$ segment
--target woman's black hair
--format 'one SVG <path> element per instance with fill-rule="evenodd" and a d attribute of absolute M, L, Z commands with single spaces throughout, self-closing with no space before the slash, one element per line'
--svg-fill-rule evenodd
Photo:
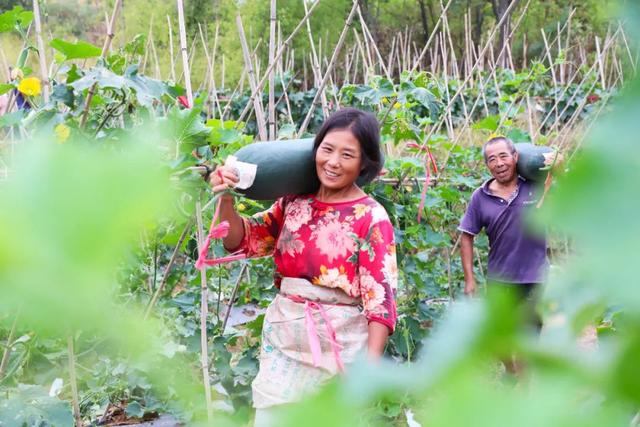
<path fill-rule="evenodd" d="M 379 173 L 383 166 L 384 160 L 380 148 L 380 140 L 379 125 L 377 120 L 373 114 L 354 108 L 343 108 L 331 115 L 324 123 L 315 137 L 313 151 L 315 159 L 317 150 L 319 146 L 329 132 L 336 130 L 350 130 L 360 144 L 362 155 L 362 169 L 359 177 L 358 182 L 365 183 L 371 182 Z"/>

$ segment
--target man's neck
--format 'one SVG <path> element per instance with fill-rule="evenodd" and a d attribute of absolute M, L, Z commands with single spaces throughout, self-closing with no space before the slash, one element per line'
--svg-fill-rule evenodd
<path fill-rule="evenodd" d="M 508 199 L 516 190 L 518 186 L 518 179 L 517 174 L 513 179 L 507 182 L 501 183 L 494 179 L 489 183 L 489 189 L 493 195 L 500 197 L 504 199 Z"/>

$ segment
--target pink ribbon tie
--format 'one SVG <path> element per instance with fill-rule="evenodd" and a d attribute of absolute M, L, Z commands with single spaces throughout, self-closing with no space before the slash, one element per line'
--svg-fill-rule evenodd
<path fill-rule="evenodd" d="M 344 366 L 340 354 L 342 347 L 337 341 L 335 331 L 331 324 L 330 320 L 322 304 L 317 302 L 308 300 L 296 295 L 286 295 L 286 297 L 296 302 L 305 304 L 305 324 L 307 332 L 308 340 L 312 356 L 313 363 L 316 368 L 320 366 L 322 353 L 321 348 L 320 341 L 317 329 L 317 324 L 313 314 L 313 310 L 318 311 L 324 321 L 329 341 L 340 374 L 344 372 Z"/>
<path fill-rule="evenodd" d="M 223 221 L 218 224 L 216 224 L 219 214 L 220 202 L 218 202 L 211 224 L 209 232 L 199 253 L 198 259 L 195 264 L 195 267 L 200 270 L 206 266 L 212 266 L 245 258 L 245 254 L 237 252 L 225 257 L 217 258 L 207 259 L 207 254 L 211 244 L 212 239 L 222 239 L 228 235 L 230 227 L 229 221 Z"/>

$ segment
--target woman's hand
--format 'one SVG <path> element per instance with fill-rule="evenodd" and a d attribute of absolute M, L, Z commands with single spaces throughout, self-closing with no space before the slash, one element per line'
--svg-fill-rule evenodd
<path fill-rule="evenodd" d="M 221 165 L 216 168 L 209 176 L 209 182 L 212 187 L 213 192 L 218 192 L 226 190 L 234 187 L 238 183 L 239 179 L 234 169 Z"/>

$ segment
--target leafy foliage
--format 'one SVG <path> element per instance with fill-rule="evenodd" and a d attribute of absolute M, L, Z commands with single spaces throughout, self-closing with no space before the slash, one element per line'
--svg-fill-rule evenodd
<path fill-rule="evenodd" d="M 631 269 L 637 234 L 637 200 L 631 197 L 637 177 L 637 83 L 619 103 L 618 112 L 598 133 L 551 194 L 537 223 L 571 236 L 580 252 L 552 279 L 543 309 L 547 317 L 560 316 L 567 320 L 538 341 L 524 332 L 506 297 L 499 295 L 480 301 L 458 302 L 462 271 L 456 252 L 457 224 L 472 191 L 485 179 L 481 155 L 473 143 L 496 131 L 521 142 L 533 139 L 521 124 L 522 100 L 534 96 L 542 118 L 555 113 L 564 124 L 590 96 L 598 95 L 578 117 L 588 121 L 601 100 L 616 95 L 593 80 L 579 87 L 556 88 L 547 70 L 539 63 L 524 71 L 499 70 L 478 107 L 478 87 L 470 87 L 447 109 L 450 97 L 463 82 L 424 73 L 404 74 L 394 81 L 379 75 L 366 84 L 351 84 L 331 90 L 329 99 L 375 112 L 381 121 L 387 174 L 366 189 L 386 207 L 395 226 L 400 277 L 398 327 L 387 347 L 388 360 L 381 366 L 357 365 L 346 379 L 332 383 L 316 397 L 290 409 L 283 423 L 299 425 L 302 415 L 309 425 L 400 425 L 410 409 L 425 426 L 499 425 L 564 426 L 626 425 L 639 404 L 635 357 L 639 346 L 638 295 Z M 32 98 L 30 108 L 0 117 L 3 138 L 28 135 L 15 154 L 2 146 L 0 153 L 11 165 L 11 179 L 0 183 L 0 221 L 0 335 L 10 351 L 0 384 L 0 416 L 19 416 L 26 424 L 70 425 L 70 388 L 62 387 L 60 398 L 47 396 L 43 387 L 67 374 L 66 336 L 74 340 L 79 373 L 82 415 L 93 423 L 115 404 L 131 418 L 167 410 L 194 424 L 205 417 L 200 379 L 200 274 L 193 266 L 198 247 L 192 220 L 196 200 L 204 200 L 208 191 L 193 166 L 215 164 L 254 139 L 256 121 L 234 121 L 249 99 L 248 92 L 227 100 L 231 119 L 210 116 L 208 100 L 198 96 L 193 107 L 185 110 L 176 100 L 184 88 L 139 74 L 146 39 L 138 37 L 91 68 L 81 68 L 71 59 L 97 56 L 97 48 L 86 43 L 52 42 L 61 55 L 48 104 Z M 221 421 L 239 425 L 250 418 L 250 384 L 257 371 L 261 318 L 221 330 L 228 303 L 250 304 L 257 310 L 273 298 L 272 259 L 248 260 L 248 275 L 239 278 L 242 265 L 221 265 L 206 272 L 212 295 L 206 321 L 214 400 L 235 412 Z M 322 108 L 311 104 L 316 91 L 302 91 L 301 82 L 288 74 L 275 84 L 277 99 L 287 95 L 290 104 L 278 103 L 279 136 L 292 136 L 312 108 L 311 132 L 324 120 Z M 495 365 L 515 351 L 525 360 L 537 380 L 515 389 Z M 448 135 L 430 132 L 432 124 L 447 118 L 456 126 L 472 121 L 471 144 L 456 144 Z M 598 323 L 603 337 L 600 350 L 585 352 L 575 345 L 575 336 L 589 324 Z M 429 165 L 426 150 L 430 150 L 440 170 L 427 190 L 421 224 L 416 219 Z M 10 30 L 29 24 L 30 16 L 18 8 L 0 15 Z M 267 204 L 239 198 L 237 207 L 247 215 L 261 211 Z M 162 283 L 164 287 L 150 319 L 142 320 L 142 311 Z M 481 278 L 488 242 L 478 238 L 477 276 Z M 184 228 L 188 232 L 165 279 L 165 272 Z M 83 127 L 86 100 L 93 87 L 95 92 Z M 240 285 L 235 301 L 228 301 L 235 283 Z M 18 80 L 0 88 L 12 91 Z M 205 210 L 205 223 L 211 219 L 212 209 Z M 606 136 L 616 131 L 615 144 Z M 552 125 L 541 124 L 543 134 Z M 17 331 L 9 333 L 16 318 Z"/>

